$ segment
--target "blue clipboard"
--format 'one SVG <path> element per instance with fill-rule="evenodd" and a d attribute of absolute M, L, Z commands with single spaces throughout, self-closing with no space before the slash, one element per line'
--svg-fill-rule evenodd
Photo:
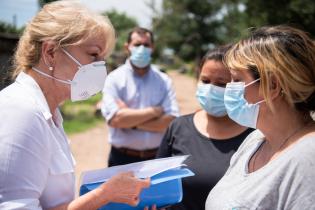
<path fill-rule="evenodd" d="M 159 208 L 172 205 L 181 202 L 183 196 L 182 185 L 182 181 L 181 179 L 185 177 L 194 176 L 193 172 L 186 168 L 176 168 L 174 169 L 170 169 L 166 171 L 162 172 L 151 177 L 151 186 L 143 190 L 140 195 L 140 202 L 136 207 L 130 206 L 126 204 L 116 203 L 110 203 L 99 209 L 101 210 L 143 210 L 145 206 L 151 206 L 156 203 L 158 209 Z M 85 184 L 80 187 L 80 195 L 82 195 L 98 187 L 98 186 L 104 182 L 99 182 L 97 183 Z"/>

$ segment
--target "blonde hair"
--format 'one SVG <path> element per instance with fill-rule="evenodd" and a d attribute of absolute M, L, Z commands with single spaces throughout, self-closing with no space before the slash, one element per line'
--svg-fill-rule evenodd
<path fill-rule="evenodd" d="M 306 112 L 315 110 L 315 45 L 311 38 L 304 32 L 298 29 L 287 26 L 275 26 L 273 27 L 263 27 L 255 31 L 247 38 L 240 41 L 229 50 L 225 57 L 225 63 L 228 68 L 235 70 L 249 70 L 253 75 L 257 75 L 260 79 L 260 89 L 268 105 L 273 109 L 270 97 L 270 91 L 273 85 L 270 79 L 274 75 L 281 89 L 281 91 L 286 101 L 300 111 Z"/>
<path fill-rule="evenodd" d="M 19 41 L 16 52 L 14 56 L 14 69 L 12 77 L 13 79 L 22 71 L 26 71 L 39 62 L 41 55 L 41 46 L 44 41 L 52 41 L 56 43 L 58 48 L 73 45 L 77 45 L 92 37 L 99 36 L 105 39 L 106 46 L 104 47 L 105 51 L 105 58 L 109 55 L 113 49 L 115 44 L 115 31 L 109 19 L 102 15 L 96 14 L 90 11 L 77 2 L 73 1 L 57 1 L 45 5 L 26 27 L 22 36 Z"/>

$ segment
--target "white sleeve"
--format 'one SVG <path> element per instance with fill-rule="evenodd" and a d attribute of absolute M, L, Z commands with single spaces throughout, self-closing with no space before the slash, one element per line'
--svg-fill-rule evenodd
<path fill-rule="evenodd" d="M 5 207 L 5 209 L 40 209 L 40 197 L 45 187 L 47 178 L 51 153 L 44 128 L 43 123 L 47 123 L 39 113 L 29 112 L 29 110 L 20 110 L 15 113 L 11 111 L 7 111 L 8 113 L 0 112 L 0 118 L 9 115 L 6 119 L 6 121 L 0 124 L 0 204 L 1 202 L 0 208 Z"/>
<path fill-rule="evenodd" d="M 39 203 L 39 200 L 37 199 L 16 199 L 18 200 L 13 200 L 6 202 L 0 203 L 0 209 L 13 210 L 18 210 L 22 209 L 27 210 L 40 210 L 42 209 Z"/>
<path fill-rule="evenodd" d="M 172 82 L 170 78 L 167 77 L 166 81 L 165 79 L 166 85 L 166 92 L 167 90 L 166 96 L 163 101 L 162 104 L 164 111 L 167 115 L 171 115 L 177 117 L 180 115 L 178 105 L 176 98 L 176 95 L 174 90 L 172 86 Z"/>
<path fill-rule="evenodd" d="M 113 75 L 109 75 L 105 82 L 105 85 L 103 91 L 103 95 L 102 102 L 101 111 L 105 119 L 108 121 L 112 118 L 119 109 L 118 104 L 117 106 L 116 100 L 119 99 L 118 92 L 117 88 L 115 88 L 114 77 L 111 76 Z"/>

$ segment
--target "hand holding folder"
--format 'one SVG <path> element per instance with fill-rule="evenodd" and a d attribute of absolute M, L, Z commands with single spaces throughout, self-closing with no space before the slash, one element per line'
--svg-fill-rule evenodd
<path fill-rule="evenodd" d="M 100 186 L 103 182 L 107 182 L 112 176 L 118 173 L 130 171 L 138 178 L 151 178 L 151 186 L 143 190 L 140 195 L 140 201 L 136 208 L 126 204 L 118 203 L 110 203 L 100 208 L 103 210 L 134 210 L 139 209 L 143 210 L 147 206 L 152 206 L 154 203 L 159 208 L 180 202 L 182 198 L 182 191 L 181 178 L 195 175 L 188 169 L 180 167 L 184 166 L 183 161 L 189 156 L 178 156 L 176 157 L 164 158 L 129 164 L 120 166 L 116 166 L 104 169 L 90 171 L 82 173 L 81 179 L 80 196 Z"/>
<path fill-rule="evenodd" d="M 126 173 L 121 173 L 115 176 L 111 179 L 107 181 L 106 185 L 102 186 L 111 192 L 108 199 L 112 202 L 120 203 L 124 203 L 128 204 L 132 206 L 137 206 L 139 202 L 139 195 L 141 191 L 145 188 L 148 188 L 150 185 L 150 179 L 142 180 L 136 179 L 133 174 L 132 172 L 124 172 Z"/>

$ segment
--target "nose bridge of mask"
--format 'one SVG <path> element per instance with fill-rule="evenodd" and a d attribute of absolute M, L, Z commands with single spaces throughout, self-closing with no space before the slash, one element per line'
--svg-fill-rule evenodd
<path fill-rule="evenodd" d="M 139 47 L 138 45 L 138 49 L 144 50 L 145 48 L 145 46 L 144 45 L 140 45 Z"/>
<path fill-rule="evenodd" d="M 82 65 L 78 60 L 73 57 L 70 53 L 65 50 L 66 49 L 61 48 L 66 55 L 74 61 L 77 65 L 81 67 Z"/>
<path fill-rule="evenodd" d="M 197 87 L 196 96 L 202 108 L 209 114 L 213 116 L 220 117 L 226 115 L 226 109 L 224 103 L 224 96 L 225 88 L 217 86 L 214 85 L 210 83 L 208 84 L 199 83 Z"/>
<path fill-rule="evenodd" d="M 133 46 L 129 48 L 130 51 L 137 50 L 139 52 L 144 52 L 149 51 L 151 54 L 151 48 L 145 46 L 145 45 L 142 44 L 138 46 Z"/>
<path fill-rule="evenodd" d="M 143 50 L 144 45 L 143 47 L 143 45 L 138 45 L 140 46 L 130 46 L 129 49 L 131 52 L 134 51 L 139 50 L 137 51 Z M 142 48 L 141 49 L 141 47 L 142 47 Z"/>

